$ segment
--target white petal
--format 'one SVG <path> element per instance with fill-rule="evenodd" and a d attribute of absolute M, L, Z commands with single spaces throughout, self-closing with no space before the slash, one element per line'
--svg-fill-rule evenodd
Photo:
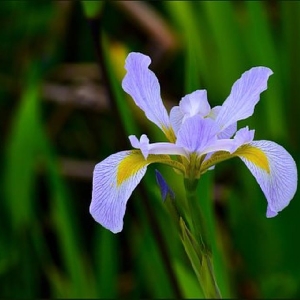
<path fill-rule="evenodd" d="M 270 141 L 254 141 L 249 144 L 250 148 L 243 154 L 238 155 L 243 161 L 256 179 L 265 195 L 268 203 L 267 213 L 267 217 L 272 217 L 287 206 L 295 194 L 297 187 L 297 171 L 295 162 L 291 156 L 282 146 Z"/>

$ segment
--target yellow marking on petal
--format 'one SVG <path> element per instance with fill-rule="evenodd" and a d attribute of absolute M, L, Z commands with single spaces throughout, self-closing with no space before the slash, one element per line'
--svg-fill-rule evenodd
<path fill-rule="evenodd" d="M 152 163 L 163 163 L 181 171 L 183 173 L 185 172 L 185 168 L 180 162 L 173 160 L 167 155 L 149 155 L 146 160 L 142 154 L 140 150 L 132 150 L 119 164 L 117 170 L 117 186 L 119 186 L 126 180 L 133 176 L 142 168 Z"/>
<path fill-rule="evenodd" d="M 252 146 L 249 144 L 239 147 L 234 153 L 234 155 L 241 156 L 245 158 L 253 163 L 257 166 L 264 170 L 268 173 L 270 173 L 270 169 L 268 159 L 264 152 L 260 149 Z"/>
<path fill-rule="evenodd" d="M 124 181 L 133 176 L 142 168 L 148 164 L 148 163 L 145 159 L 140 151 L 132 151 L 129 155 L 122 160 L 118 166 L 117 173 L 117 186 L 120 186 Z"/>
<path fill-rule="evenodd" d="M 166 127 L 162 125 L 162 130 L 165 134 L 167 138 L 171 143 L 175 143 L 176 141 L 176 137 L 172 127 Z"/>
<path fill-rule="evenodd" d="M 253 145 L 247 144 L 243 145 L 237 149 L 234 153 L 230 154 L 229 152 L 225 151 L 220 151 L 216 152 L 207 160 L 203 162 L 201 166 L 200 171 L 201 174 L 205 173 L 208 169 L 209 168 L 219 163 L 229 159 L 237 156 L 245 158 L 264 170 L 268 173 L 270 173 L 270 169 L 268 159 L 264 152 L 260 149 L 252 146 Z"/>
<path fill-rule="evenodd" d="M 229 159 L 233 157 L 235 157 L 235 155 L 228 153 L 230 152 L 223 151 L 220 151 L 216 152 L 207 160 L 202 163 L 200 169 L 200 174 L 204 174 L 209 168 L 219 163 Z"/>

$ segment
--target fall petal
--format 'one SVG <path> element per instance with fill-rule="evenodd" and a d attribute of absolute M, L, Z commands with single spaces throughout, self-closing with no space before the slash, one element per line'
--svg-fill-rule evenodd
<path fill-rule="evenodd" d="M 264 140 L 262 141 L 254 141 L 247 145 L 243 146 L 234 153 L 241 158 L 256 179 L 265 195 L 268 203 L 267 212 L 267 217 L 272 217 L 274 216 L 288 205 L 295 193 L 297 188 L 297 171 L 295 162 L 289 153 L 281 146 L 273 142 Z"/>
<path fill-rule="evenodd" d="M 125 212 L 127 202 L 133 191 L 139 183 L 146 171 L 148 163 L 139 151 L 122 151 L 110 156 L 95 166 L 93 177 L 93 182 L 92 201 L 90 207 L 90 212 L 95 220 L 103 226 L 114 233 L 117 233 L 121 231 L 123 227 L 123 219 Z"/>

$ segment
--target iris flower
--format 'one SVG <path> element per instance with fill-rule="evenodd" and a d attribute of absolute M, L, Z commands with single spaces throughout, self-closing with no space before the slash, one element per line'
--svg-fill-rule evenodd
<path fill-rule="evenodd" d="M 297 171 L 295 162 L 289 153 L 281 146 L 271 141 L 264 140 L 254 141 L 254 131 L 246 127 L 237 130 L 237 121 L 250 117 L 253 113 L 262 92 L 267 89 L 267 81 L 272 72 L 268 67 L 254 67 L 244 73 L 234 84 L 229 95 L 222 106 L 211 107 L 208 102 L 206 90 L 197 90 L 183 97 L 177 106 L 173 107 L 169 114 L 163 104 L 160 93 L 160 87 L 157 77 L 149 68 L 151 60 L 148 56 L 133 52 L 128 55 L 125 66 L 127 73 L 122 82 L 122 87 L 133 99 L 138 107 L 143 110 L 147 118 L 159 127 L 165 135 L 169 142 L 150 143 L 148 137 L 144 134 L 138 139 L 135 135 L 128 136 L 134 150 L 122 151 L 111 155 L 96 165 L 93 174 L 93 182 L 92 201 L 90 207 L 90 213 L 97 222 L 114 233 L 120 232 L 123 227 L 123 220 L 128 199 L 145 174 L 149 163 L 161 163 L 166 164 L 178 170 L 186 178 L 198 180 L 203 173 L 214 168 L 217 163 L 238 156 L 246 165 L 260 186 L 267 200 L 267 217 L 273 217 L 288 205 L 295 193 L 297 186 Z"/>

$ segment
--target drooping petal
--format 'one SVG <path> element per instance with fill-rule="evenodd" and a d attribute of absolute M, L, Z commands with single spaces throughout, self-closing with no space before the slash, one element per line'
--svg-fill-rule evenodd
<path fill-rule="evenodd" d="M 163 104 L 160 93 L 160 86 L 157 78 L 153 72 L 147 67 L 151 64 L 151 59 L 147 56 L 140 53 L 132 52 L 127 57 L 125 66 L 127 73 L 123 80 L 122 85 L 123 89 L 132 97 L 138 107 L 139 107 L 144 111 L 147 118 L 154 123 L 164 131 L 168 131 L 170 127 L 170 123 L 168 114 Z"/>
<path fill-rule="evenodd" d="M 247 118 L 253 114 L 255 106 L 259 100 L 260 95 L 263 91 L 267 89 L 267 83 L 269 76 L 274 73 L 268 68 L 264 67 L 254 67 L 244 73 L 241 78 L 236 81 L 233 86 L 230 94 L 223 104 L 218 115 L 216 119 L 222 130 L 240 120 Z"/>
<path fill-rule="evenodd" d="M 217 140 L 216 136 L 218 129 L 215 122 L 209 118 L 203 118 L 198 115 L 192 117 L 187 119 L 182 125 L 178 133 L 176 144 L 187 149 L 190 153 L 197 152 L 201 152 L 204 148 L 206 146 L 213 141 Z"/>
<path fill-rule="evenodd" d="M 268 204 L 267 211 L 267 217 L 274 217 L 279 212 L 287 206 L 295 194 L 297 186 L 297 171 L 295 162 L 289 153 L 281 146 L 273 142 L 264 140 L 260 141 L 254 141 L 247 145 L 243 146 L 234 153 L 241 158 L 256 179 L 267 199 Z"/>
<path fill-rule="evenodd" d="M 141 154 L 140 151 L 124 151 L 111 155 L 107 158 L 95 166 L 93 177 L 93 182 L 92 201 L 90 207 L 90 212 L 95 220 L 103 226 L 114 233 L 117 233 L 121 231 L 123 227 L 123 219 L 125 212 L 127 202 L 133 191 L 139 183 L 146 171 L 148 163 Z"/>
<path fill-rule="evenodd" d="M 154 143 L 149 143 L 149 141 L 148 137 L 144 134 L 140 137 L 140 141 L 138 140 L 136 136 L 133 135 L 129 136 L 130 141 L 132 146 L 137 149 L 140 149 L 145 159 L 147 159 L 148 155 L 152 154 L 156 155 L 160 155 L 164 154 L 169 155 L 176 155 L 187 156 L 187 154 L 183 147 L 181 147 L 173 143 L 164 142 Z"/>
<path fill-rule="evenodd" d="M 125 212 L 127 202 L 133 191 L 140 182 L 146 171 L 147 167 L 150 163 L 163 163 L 175 168 L 183 172 L 185 171 L 183 165 L 177 161 L 171 160 L 169 156 L 165 155 L 149 155 L 147 161 L 139 150 L 132 150 L 119 152 L 110 156 L 95 166 L 93 177 L 93 182 L 92 201 L 89 210 L 94 219 L 103 226 L 114 233 L 117 233 L 121 231 L 123 227 L 123 219 Z"/>

